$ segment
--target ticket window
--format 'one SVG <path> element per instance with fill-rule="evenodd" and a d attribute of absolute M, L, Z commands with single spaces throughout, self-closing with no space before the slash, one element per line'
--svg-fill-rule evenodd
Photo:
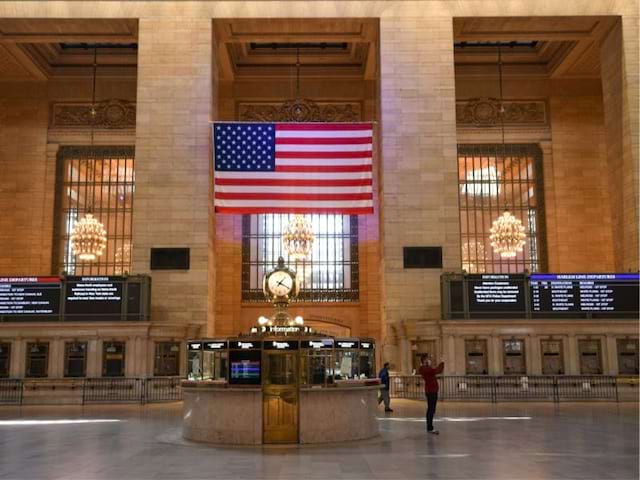
<path fill-rule="evenodd" d="M 123 377 L 125 374 L 125 342 L 117 341 L 110 342 L 104 342 L 103 347 L 103 369 L 102 373 L 104 377 Z"/>
<path fill-rule="evenodd" d="M 86 377 L 86 364 L 87 342 L 65 342 L 65 353 L 64 376 L 67 377 Z"/>
<path fill-rule="evenodd" d="M 375 364 L 375 349 L 373 341 L 365 340 L 360 340 L 359 359 L 359 363 L 358 367 L 360 378 L 376 378 L 377 374 Z"/>
<path fill-rule="evenodd" d="M 624 375 L 630 374 L 636 376 L 639 372 L 638 364 L 639 360 L 639 339 L 618 339 L 617 344 L 618 364 L 619 374 Z"/>
<path fill-rule="evenodd" d="M 189 342 L 187 345 L 187 378 L 190 380 L 203 380 L 203 342 Z"/>
<path fill-rule="evenodd" d="M 584 339 L 586 340 L 579 340 L 578 343 L 580 359 L 580 373 L 585 375 L 602 374 L 601 344 L 600 340 Z"/>
<path fill-rule="evenodd" d="M 202 378 L 205 380 L 226 380 L 228 376 L 228 358 L 227 341 L 205 341 L 203 344 L 203 349 Z"/>
<path fill-rule="evenodd" d="M 154 376 L 177 376 L 180 374 L 179 369 L 180 361 L 180 344 L 177 342 L 156 342 L 155 349 Z"/>
<path fill-rule="evenodd" d="M 485 375 L 488 373 L 487 366 L 487 344 L 486 340 L 466 340 L 465 343 L 466 370 L 466 374 L 471 375 Z"/>
<path fill-rule="evenodd" d="M 421 360 L 423 355 L 427 355 L 432 361 L 434 364 L 436 361 L 436 352 L 435 341 L 420 341 L 415 346 L 416 350 L 414 351 L 413 360 L 413 370 L 417 373 L 421 366 Z"/>
<path fill-rule="evenodd" d="M 504 374 L 519 374 L 523 375 L 526 374 L 525 348 L 525 344 L 524 340 L 516 339 L 511 339 L 509 340 L 503 340 L 503 364 Z"/>
<path fill-rule="evenodd" d="M 542 364 L 542 374 L 547 375 L 553 375 L 564 374 L 563 344 L 562 340 L 541 340 Z"/>
<path fill-rule="evenodd" d="M 5 378 L 9 377 L 10 373 L 11 346 L 11 344 L 7 342 L 0 342 L 0 378 Z"/>
<path fill-rule="evenodd" d="M 333 339 L 315 339 L 302 341 L 301 364 L 300 369 L 301 385 L 306 386 L 325 386 L 333 383 L 334 376 L 333 367 L 334 363 L 333 356 L 333 350 L 334 344 Z"/>
<path fill-rule="evenodd" d="M 336 340 L 334 371 L 336 380 L 356 379 L 359 375 L 358 369 L 359 367 L 358 342 L 353 340 Z"/>
<path fill-rule="evenodd" d="M 38 342 L 36 343 L 27 343 L 26 358 L 26 370 L 25 377 L 48 377 L 49 343 L 42 343 Z"/>

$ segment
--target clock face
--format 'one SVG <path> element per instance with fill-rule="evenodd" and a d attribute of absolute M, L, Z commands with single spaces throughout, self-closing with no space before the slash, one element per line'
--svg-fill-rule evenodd
<path fill-rule="evenodd" d="M 293 287 L 293 279 L 287 272 L 281 271 L 275 271 L 269 276 L 268 281 L 268 287 L 270 292 L 278 296 L 284 296 L 288 295 L 291 291 Z"/>

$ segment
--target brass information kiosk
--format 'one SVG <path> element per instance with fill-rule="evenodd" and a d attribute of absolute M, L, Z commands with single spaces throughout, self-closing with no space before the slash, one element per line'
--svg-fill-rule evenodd
<path fill-rule="evenodd" d="M 288 269 L 281 257 L 277 268 L 264 277 L 264 293 L 273 303 L 276 312 L 269 318 L 261 316 L 249 334 L 227 339 L 206 339 L 190 340 L 187 345 L 189 371 L 187 380 L 183 381 L 184 406 L 183 435 L 186 439 L 215 443 L 242 444 L 282 443 L 317 443 L 363 439 L 378 435 L 376 413 L 379 382 L 376 377 L 374 341 L 370 339 L 351 338 L 339 339 L 313 331 L 305 326 L 302 317 L 291 318 L 287 311 L 288 302 L 299 293 L 295 273 Z"/>

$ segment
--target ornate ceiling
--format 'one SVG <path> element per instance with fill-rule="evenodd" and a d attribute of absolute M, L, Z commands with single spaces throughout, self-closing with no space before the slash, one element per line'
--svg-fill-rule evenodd
<path fill-rule="evenodd" d="M 93 61 L 93 49 L 81 46 L 95 44 L 112 45 L 112 48 L 100 48 L 98 52 L 98 63 L 101 67 L 101 74 L 135 75 L 137 60 L 137 21 L 123 19 L 101 20 L 0 19 L 0 80 L 46 80 L 54 76 L 83 76 L 90 75 Z"/>
<path fill-rule="evenodd" d="M 484 76 L 488 70 L 495 71 L 497 60 L 497 48 L 493 46 L 482 47 L 483 42 L 516 42 L 532 44 L 502 48 L 502 53 L 505 75 L 536 76 L 551 78 L 592 78 L 600 76 L 600 43 L 615 24 L 615 17 L 586 17 L 494 17 L 462 18 L 454 19 L 454 30 L 456 75 L 473 76 Z"/>

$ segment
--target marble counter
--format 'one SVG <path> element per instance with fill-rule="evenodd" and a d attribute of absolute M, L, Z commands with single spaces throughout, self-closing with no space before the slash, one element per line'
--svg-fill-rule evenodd
<path fill-rule="evenodd" d="M 209 388 L 202 382 L 197 381 L 198 385 L 183 385 L 183 438 L 194 441 L 221 444 L 258 445 L 262 443 L 262 390 L 258 388 L 226 388 L 214 385 Z"/>
<path fill-rule="evenodd" d="M 220 444 L 257 445 L 262 444 L 263 400 L 261 388 L 236 388 L 207 382 L 187 382 L 183 383 L 183 438 L 194 441 Z M 299 394 L 299 443 L 305 444 L 349 441 L 365 439 L 378 435 L 378 424 L 376 419 L 377 399 L 380 386 L 351 385 L 325 388 L 301 388 Z"/>
<path fill-rule="evenodd" d="M 380 385 L 373 386 L 352 386 L 316 389 L 312 388 L 300 390 L 300 418 L 299 442 L 303 444 L 316 443 L 338 442 L 367 439 L 379 435 L 378 424 L 376 419 L 377 399 Z"/>

